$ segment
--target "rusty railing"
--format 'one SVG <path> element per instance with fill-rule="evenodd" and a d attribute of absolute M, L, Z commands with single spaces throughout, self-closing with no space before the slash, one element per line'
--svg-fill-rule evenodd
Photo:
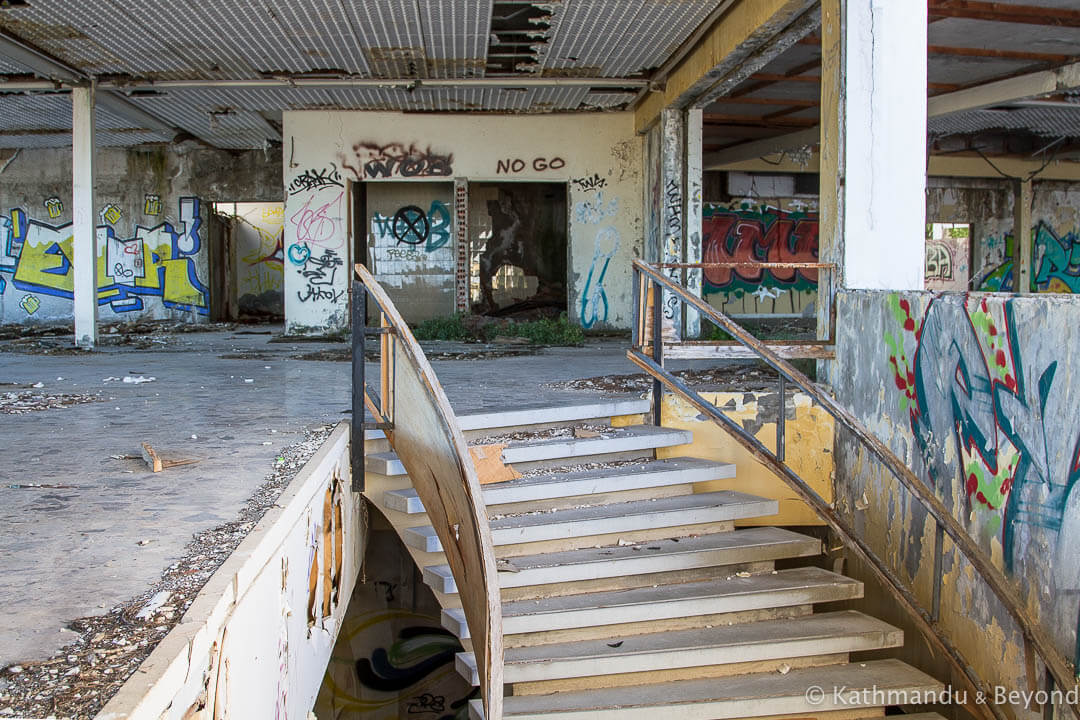
<path fill-rule="evenodd" d="M 981 581 L 988 586 L 1019 627 L 1029 651 L 1034 651 L 1046 666 L 1048 690 L 1055 684 L 1066 692 L 1076 687 L 1076 676 L 1039 623 L 1029 617 L 1015 587 L 985 555 L 938 497 L 876 436 L 853 415 L 776 352 L 774 348 L 751 335 L 735 321 L 691 293 L 664 273 L 664 267 L 635 260 L 633 268 L 634 318 L 632 346 L 627 357 L 653 378 L 653 419 L 659 425 L 663 389 L 677 393 L 720 426 L 781 479 L 830 526 L 833 532 L 867 565 L 882 584 L 889 589 L 927 639 L 946 658 L 984 702 L 969 701 L 968 708 L 976 714 L 1003 720 L 1008 717 L 1002 708 L 992 702 L 994 690 L 986 686 L 939 626 L 940 584 L 935 585 L 930 609 L 924 608 L 909 587 L 882 561 L 844 518 L 792 469 L 785 459 L 784 444 L 785 423 L 783 399 L 789 382 L 805 392 L 841 426 L 917 499 L 935 524 L 934 572 L 940 579 L 945 535 L 973 568 Z M 655 310 L 672 299 L 699 312 L 701 317 L 728 333 L 735 341 L 778 373 L 779 410 L 774 451 L 665 368 L 664 312 Z M 1080 706 L 1069 702 L 1068 708 L 1080 719 Z M 704 265 L 680 264 L 685 269 Z M 1034 683 L 1033 670 L 1028 675 Z"/>

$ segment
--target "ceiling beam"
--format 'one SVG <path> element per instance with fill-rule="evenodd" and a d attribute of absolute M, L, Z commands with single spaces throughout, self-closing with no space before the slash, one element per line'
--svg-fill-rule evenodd
<path fill-rule="evenodd" d="M 928 118 L 941 116 L 1053 94 L 1080 87 L 1080 63 L 1074 63 L 1056 69 L 1033 72 L 964 89 L 933 96 L 928 99 L 927 112 Z M 705 169 L 722 169 L 734 164 L 790 149 L 818 144 L 818 139 L 807 140 L 812 132 L 820 132 L 816 127 L 768 139 L 738 145 L 706 155 L 703 159 Z"/>
<path fill-rule="evenodd" d="M 747 125 L 767 127 L 773 127 L 779 129 L 799 127 L 817 126 L 818 122 L 816 118 L 781 118 L 774 121 L 767 120 L 765 116 L 721 114 L 709 113 L 704 116 L 706 124 L 713 126 L 724 125 Z"/>
<path fill-rule="evenodd" d="M 14 60 L 30 69 L 36 74 L 50 79 L 48 84 L 54 89 L 60 84 L 69 86 L 76 85 L 84 85 L 91 82 L 91 78 L 77 69 L 66 64 L 7 34 L 0 33 L 0 55 Z M 125 118 L 146 129 L 167 134 L 170 139 L 178 134 L 179 130 L 135 105 L 117 93 L 104 91 L 95 93 L 95 101 L 96 105 L 111 113 Z M 17 83 L 0 83 L 0 89 L 17 89 Z"/>
<path fill-rule="evenodd" d="M 1017 5 L 998 2 L 987 2 L 976 0 L 929 0 L 929 15 L 941 18 L 959 18 L 963 19 L 1063 27 L 1080 27 L 1080 11 L 1071 9 L 1063 9 L 1030 5 Z"/>
<path fill-rule="evenodd" d="M 1080 63 L 1074 63 L 1059 68 L 1029 73 L 935 96 L 929 98 L 927 109 L 928 117 L 934 117 L 992 106 L 1029 98 L 1061 92 L 1080 87 Z"/>
<path fill-rule="evenodd" d="M 744 96 L 734 97 L 726 96 L 719 99 L 716 104 L 738 104 L 761 105 L 771 105 L 803 108 L 816 107 L 820 104 L 818 100 L 796 99 L 790 99 L 770 97 L 755 97 Z"/>
<path fill-rule="evenodd" d="M 711 93 L 726 94 L 734 87 L 730 83 L 739 84 L 787 48 L 813 27 L 798 27 L 799 33 L 788 42 L 782 41 L 790 28 L 805 20 L 806 16 L 814 12 L 815 0 L 739 0 L 732 4 L 714 25 L 671 71 L 663 88 L 650 92 L 635 110 L 635 128 L 639 133 L 645 131 L 655 123 L 662 109 L 670 107 L 684 108 L 708 104 Z"/>
<path fill-rule="evenodd" d="M 1065 63 L 1072 59 L 1074 55 L 1059 54 L 1024 51 L 1007 50 L 992 48 L 975 48 L 931 45 L 927 48 L 930 55 L 990 58 L 1017 60 L 1060 64 Z"/>
<path fill-rule="evenodd" d="M 994 164 L 1009 176 L 1024 177 L 1043 168 L 1034 179 L 1043 180 L 1080 181 L 1080 162 L 1058 160 L 1043 166 L 1043 161 L 1027 158 L 1003 157 L 990 157 Z M 993 178 L 1001 179 L 1001 175 L 980 156 L 931 155 L 929 161 L 928 176 L 935 177 Z M 733 163 L 722 168 L 731 171 L 777 173 L 816 173 L 819 169 L 819 156 L 815 151 L 804 163 L 785 157 L 775 161 L 766 161 L 760 158 Z"/>

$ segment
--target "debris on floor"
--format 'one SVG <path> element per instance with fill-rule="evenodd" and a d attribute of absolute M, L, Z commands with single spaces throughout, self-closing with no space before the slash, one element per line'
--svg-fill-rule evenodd
<path fill-rule="evenodd" d="M 776 389 L 778 376 L 775 371 L 761 363 L 735 363 L 702 370 L 682 370 L 672 373 L 689 385 L 700 390 L 728 390 L 747 391 Z M 644 373 L 600 376 L 550 384 L 546 386 L 552 389 L 586 391 L 609 393 L 648 392 L 652 386 L 652 378 Z"/>
<path fill-rule="evenodd" d="M 235 520 L 197 534 L 187 546 L 180 560 L 166 568 L 159 582 L 141 595 L 111 609 L 103 615 L 83 617 L 70 623 L 65 630 L 78 634 L 78 638 L 47 660 L 35 662 L 22 662 L 0 669 L 0 717 L 12 715 L 31 717 L 57 716 L 77 720 L 90 720 L 136 670 L 153 649 L 179 621 L 205 583 L 254 527 L 303 465 L 311 458 L 333 430 L 332 426 L 317 426 L 303 432 L 303 439 L 284 448 L 275 461 L 263 484 L 253 493 Z"/>
<path fill-rule="evenodd" d="M 9 414 L 24 414 L 36 411 L 69 407 L 80 404 L 98 402 L 104 399 L 97 394 L 77 393 L 59 393 L 53 394 L 28 391 L 14 391 L 0 393 L 0 413 Z"/>

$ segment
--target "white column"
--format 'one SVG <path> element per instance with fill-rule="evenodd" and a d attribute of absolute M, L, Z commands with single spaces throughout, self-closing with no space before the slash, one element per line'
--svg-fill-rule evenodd
<path fill-rule="evenodd" d="M 73 251 L 72 266 L 74 289 L 74 325 L 76 346 L 92 349 L 97 342 L 97 303 L 96 272 L 97 260 L 94 185 L 95 126 L 94 119 L 94 86 L 72 88 L 73 178 L 72 226 L 73 236 Z"/>
<path fill-rule="evenodd" d="M 660 146 L 661 150 L 660 181 L 660 236 L 661 240 L 660 263 L 678 263 L 683 261 L 684 249 L 685 204 L 684 200 L 685 136 L 682 110 L 666 107 L 660 114 Z M 666 328 L 677 338 L 682 338 L 682 303 L 672 292 L 664 291 L 662 304 Z M 676 283 L 682 283 L 682 271 L 678 269 L 665 269 L 664 273 Z"/>
<path fill-rule="evenodd" d="M 847 288 L 911 290 L 923 290 L 926 168 L 927 44 L 927 4 L 902 0 L 851 0 L 845 2 L 843 68 L 845 98 L 841 115 L 844 125 L 843 170 L 843 282 Z"/>
<path fill-rule="evenodd" d="M 685 184 L 684 215 L 685 263 L 702 263 L 702 229 L 703 217 L 702 196 L 703 174 L 702 156 L 703 146 L 703 109 L 693 108 L 686 111 L 685 118 L 685 150 L 686 156 L 685 167 L 686 179 Z M 688 290 L 698 297 L 702 297 L 702 269 L 687 269 L 685 283 Z M 697 310 L 686 308 L 686 337 L 697 338 L 700 333 L 700 315 Z"/>

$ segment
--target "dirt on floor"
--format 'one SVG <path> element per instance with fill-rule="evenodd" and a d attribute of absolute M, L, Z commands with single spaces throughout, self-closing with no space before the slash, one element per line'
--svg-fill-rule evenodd
<path fill-rule="evenodd" d="M 157 584 L 143 594 L 100 615 L 80 618 L 65 626 L 79 637 L 51 658 L 43 661 L 12 665 L 0 670 L 0 716 L 43 717 L 50 716 L 90 720 L 130 677 L 158 643 L 180 620 L 202 587 L 274 503 L 293 477 L 329 436 L 333 427 L 318 426 L 303 431 L 303 439 L 284 448 L 261 486 L 252 494 L 236 520 L 197 534 L 185 548 L 181 559 L 166 569 Z M 151 535 L 137 544 L 141 545 L 155 542 Z"/>
<path fill-rule="evenodd" d="M 750 391 L 775 389 L 778 381 L 778 373 L 762 363 L 744 363 L 699 370 L 679 370 L 673 374 L 694 389 L 701 391 Z M 604 393 L 645 393 L 652 389 L 652 378 L 644 373 L 599 376 L 546 385 L 552 389 L 588 391 Z"/>

